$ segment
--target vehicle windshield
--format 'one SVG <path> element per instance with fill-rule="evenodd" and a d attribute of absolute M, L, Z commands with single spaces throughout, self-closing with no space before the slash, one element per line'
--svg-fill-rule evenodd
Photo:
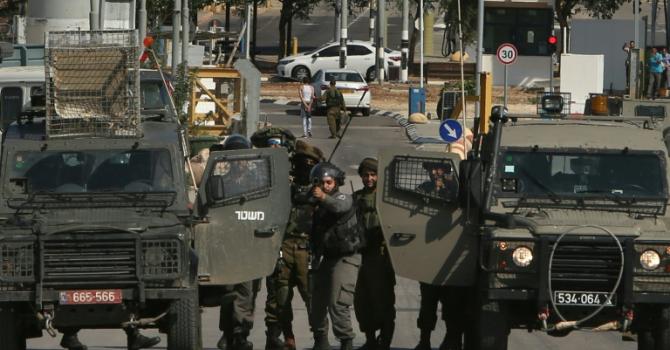
<path fill-rule="evenodd" d="M 168 98 L 169 98 L 164 91 L 162 82 L 158 81 L 147 81 L 141 83 L 140 87 L 141 93 L 141 105 L 143 110 L 152 109 L 167 109 L 168 103 L 169 105 Z"/>
<path fill-rule="evenodd" d="M 629 152 L 605 153 L 525 151 L 506 151 L 500 160 L 498 190 L 499 196 L 547 197 L 556 200 L 560 197 L 588 197 L 645 198 L 649 199 L 666 198 L 665 181 L 665 165 L 657 154 L 651 153 Z"/>
<path fill-rule="evenodd" d="M 326 72 L 324 81 L 330 81 L 335 80 L 339 82 L 364 82 L 363 78 L 358 73 L 352 72 Z"/>
<path fill-rule="evenodd" d="M 9 155 L 8 183 L 6 187 L 10 193 L 16 195 L 48 192 L 67 193 L 93 193 L 108 192 L 145 193 L 173 191 L 173 177 L 169 151 L 164 149 L 155 149 L 151 150 L 104 150 L 68 151 L 21 151 Z"/>

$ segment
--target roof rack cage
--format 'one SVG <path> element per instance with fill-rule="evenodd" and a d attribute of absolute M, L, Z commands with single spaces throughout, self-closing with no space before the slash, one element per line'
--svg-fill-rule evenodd
<path fill-rule="evenodd" d="M 137 31 L 133 30 L 77 31 L 49 32 L 45 40 L 46 100 L 47 135 L 51 138 L 60 137 L 135 137 L 139 135 L 140 116 L 139 75 L 139 55 L 140 51 Z"/>

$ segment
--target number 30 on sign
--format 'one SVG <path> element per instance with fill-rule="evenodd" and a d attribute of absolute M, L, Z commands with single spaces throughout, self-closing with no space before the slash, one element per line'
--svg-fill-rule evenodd
<path fill-rule="evenodd" d="M 516 47 L 512 44 L 508 43 L 503 43 L 498 47 L 496 55 L 501 64 L 508 65 L 513 63 L 516 61 L 518 54 Z"/>

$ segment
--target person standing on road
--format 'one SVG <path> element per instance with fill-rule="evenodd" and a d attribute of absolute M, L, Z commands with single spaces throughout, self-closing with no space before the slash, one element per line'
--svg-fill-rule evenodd
<path fill-rule="evenodd" d="M 303 126 L 303 138 L 312 137 L 311 128 L 312 130 L 312 122 L 311 117 L 312 109 L 312 105 L 314 98 L 314 88 L 309 83 L 310 81 L 308 77 L 303 77 L 303 84 L 299 90 L 299 94 L 301 102 L 301 114 Z"/>
<path fill-rule="evenodd" d="M 342 114 L 346 113 L 346 108 L 342 94 L 336 87 L 336 79 L 331 79 L 328 90 L 321 96 L 322 101 L 325 101 L 327 109 L 327 120 L 330 132 L 329 138 L 333 139 L 340 136 L 340 132 L 341 118 Z"/>
<path fill-rule="evenodd" d="M 362 251 L 362 262 L 357 281 L 354 300 L 354 308 L 361 331 L 366 334 L 366 344 L 360 349 L 371 350 L 389 350 L 393 336 L 395 324 L 395 297 L 394 288 L 396 283 L 395 274 L 384 239 L 376 209 L 376 197 L 378 162 L 375 158 L 364 158 L 357 169 L 364 186 L 362 190 L 354 192 L 354 200 L 358 218 L 365 233 L 366 246 Z M 375 335 L 378 329 L 380 331 L 379 338 Z"/>
<path fill-rule="evenodd" d="M 220 339 L 217 343 L 217 348 L 223 350 L 253 350 L 253 344 L 247 338 L 253 326 L 255 306 L 255 300 L 260 287 L 260 279 L 236 284 L 223 286 L 223 294 L 221 298 L 221 302 L 219 324 L 219 328 L 223 333 Z M 214 145 L 218 147 L 211 147 L 209 151 L 249 149 L 252 148 L 250 141 L 243 136 L 238 134 L 234 134 L 226 138 L 223 145 Z M 246 179 L 254 179 L 250 175 Z"/>
<path fill-rule="evenodd" d="M 649 82 L 647 90 L 647 95 L 648 99 L 654 99 L 658 97 L 661 77 L 664 67 L 663 62 L 664 58 L 661 54 L 657 52 L 656 48 L 651 47 L 650 56 L 648 60 L 649 66 Z"/>
<path fill-rule="evenodd" d="M 635 41 L 631 40 L 630 42 L 625 42 L 622 48 L 626 55 L 625 66 L 626 81 L 626 85 L 627 89 L 629 88 L 630 84 L 630 75 L 631 57 L 631 53 L 632 51 L 635 47 Z"/>
<path fill-rule="evenodd" d="M 312 219 L 316 202 L 311 195 L 310 172 L 317 163 L 324 160 L 323 152 L 318 148 L 299 140 L 296 144 L 295 151 L 292 157 L 291 212 L 282 244 L 279 262 L 274 274 L 276 302 L 277 306 L 276 310 L 269 310 L 276 315 L 276 324 L 268 324 L 266 350 L 295 350 L 296 347 L 292 324 L 293 319 L 292 306 L 293 289 L 296 287 L 306 306 L 308 315 L 310 314 L 311 294 L 309 283 L 310 238 L 312 230 Z M 284 344 L 280 343 L 279 336 L 282 331 L 284 335 Z"/>
<path fill-rule="evenodd" d="M 352 197 L 339 191 L 339 187 L 344 184 L 345 173 L 331 163 L 323 162 L 316 165 L 310 173 L 310 182 L 315 185 L 312 190 L 312 196 L 318 201 L 313 220 L 312 243 L 313 258 L 312 262 L 313 276 L 312 304 L 309 319 L 314 338 L 314 350 L 330 350 L 328 339 L 328 314 L 332 323 L 334 334 L 341 342 L 341 350 L 352 350 L 354 334 L 350 316 L 350 307 L 353 303 L 356 280 L 361 260 L 360 250 L 364 245 L 361 229 L 358 223 Z"/>

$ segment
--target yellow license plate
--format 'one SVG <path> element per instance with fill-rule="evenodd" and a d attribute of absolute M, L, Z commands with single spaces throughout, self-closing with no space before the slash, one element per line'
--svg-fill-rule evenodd
<path fill-rule="evenodd" d="M 352 89 L 343 89 L 341 90 L 340 90 L 342 94 L 349 94 L 354 93 L 354 90 Z"/>

